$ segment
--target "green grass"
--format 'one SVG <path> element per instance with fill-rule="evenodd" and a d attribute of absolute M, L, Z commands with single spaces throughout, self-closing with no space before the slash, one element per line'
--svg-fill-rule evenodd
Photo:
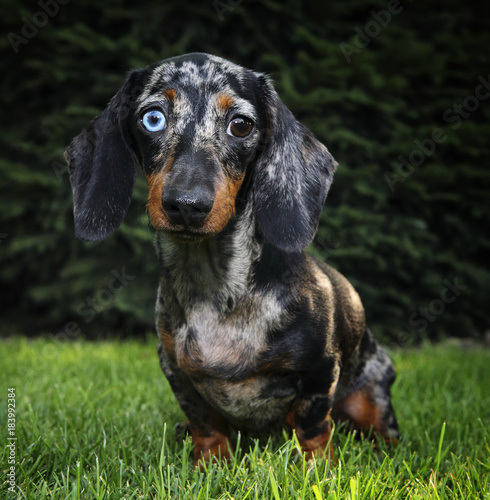
<path fill-rule="evenodd" d="M 0 462 L 2 473 L 0 498 L 127 499 L 147 498 L 154 499 L 336 499 L 490 499 L 490 351 L 481 349 L 461 350 L 454 346 L 425 346 L 419 350 L 396 351 L 391 354 L 399 375 L 392 394 L 404 440 L 394 449 L 374 449 L 370 442 L 356 440 L 353 435 L 336 430 L 333 438 L 339 461 L 330 468 L 324 459 L 308 462 L 291 456 L 296 444 L 286 431 L 260 441 L 242 438 L 232 464 L 212 464 L 204 474 L 194 469 L 190 462 L 191 442 L 176 440 L 174 426 L 184 418 L 158 365 L 155 345 L 138 342 L 69 343 L 59 344 L 42 340 L 13 339 L 0 342 L 1 371 L 0 376 Z M 16 388 L 16 494 L 7 492 L 5 480 L 7 469 L 7 390 L 10 386 Z"/>

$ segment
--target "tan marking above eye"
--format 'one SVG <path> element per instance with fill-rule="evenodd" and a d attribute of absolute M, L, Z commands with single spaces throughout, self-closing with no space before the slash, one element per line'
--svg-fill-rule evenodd
<path fill-rule="evenodd" d="M 225 94 L 221 94 L 217 96 L 218 105 L 219 109 L 223 112 L 225 112 L 229 109 L 230 109 L 234 102 L 233 98 L 230 96 Z"/>
<path fill-rule="evenodd" d="M 166 91 L 165 89 L 164 95 L 167 99 L 171 101 L 175 101 L 176 95 L 176 93 L 174 89 L 167 89 Z"/>

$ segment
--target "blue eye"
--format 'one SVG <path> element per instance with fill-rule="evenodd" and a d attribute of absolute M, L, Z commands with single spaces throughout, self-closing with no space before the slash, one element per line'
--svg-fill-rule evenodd
<path fill-rule="evenodd" d="M 145 113 L 142 118 L 142 121 L 144 128 L 150 132 L 157 132 L 162 130 L 165 128 L 166 120 L 164 114 L 160 111 L 156 110 L 152 110 Z"/>

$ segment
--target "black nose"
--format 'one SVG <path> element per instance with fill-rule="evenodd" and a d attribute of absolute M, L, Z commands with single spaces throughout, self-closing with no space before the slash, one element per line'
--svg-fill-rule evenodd
<path fill-rule="evenodd" d="M 170 190 L 162 194 L 162 206 L 172 224 L 187 226 L 199 226 L 204 220 L 210 212 L 212 208 L 214 200 L 206 196 L 200 195 L 200 193 L 183 193 Z"/>

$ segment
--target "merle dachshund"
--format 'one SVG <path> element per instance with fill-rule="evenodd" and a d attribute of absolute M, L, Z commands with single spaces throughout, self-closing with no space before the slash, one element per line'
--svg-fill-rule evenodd
<path fill-rule="evenodd" d="M 69 146 L 67 154 L 74 198 L 75 231 L 79 238 L 91 241 L 105 239 L 120 226 L 130 203 L 138 163 L 141 167 L 149 185 L 147 209 L 156 233 L 156 245 L 161 274 L 156 313 L 160 364 L 187 418 L 194 445 L 194 464 L 218 454 L 227 459 L 232 452 L 232 430 L 263 431 L 285 423 L 293 429 L 307 458 L 320 450 L 332 454 L 331 419 L 349 424 L 360 431 L 372 430 L 387 441 L 396 441 L 398 430 L 389 392 L 396 375 L 389 359 L 366 326 L 363 307 L 356 291 L 340 273 L 304 252 L 317 230 L 320 214 L 337 164 L 329 152 L 293 115 L 280 99 L 268 77 L 214 56 L 196 53 L 165 60 L 143 69 L 132 71 L 109 105 Z"/>

